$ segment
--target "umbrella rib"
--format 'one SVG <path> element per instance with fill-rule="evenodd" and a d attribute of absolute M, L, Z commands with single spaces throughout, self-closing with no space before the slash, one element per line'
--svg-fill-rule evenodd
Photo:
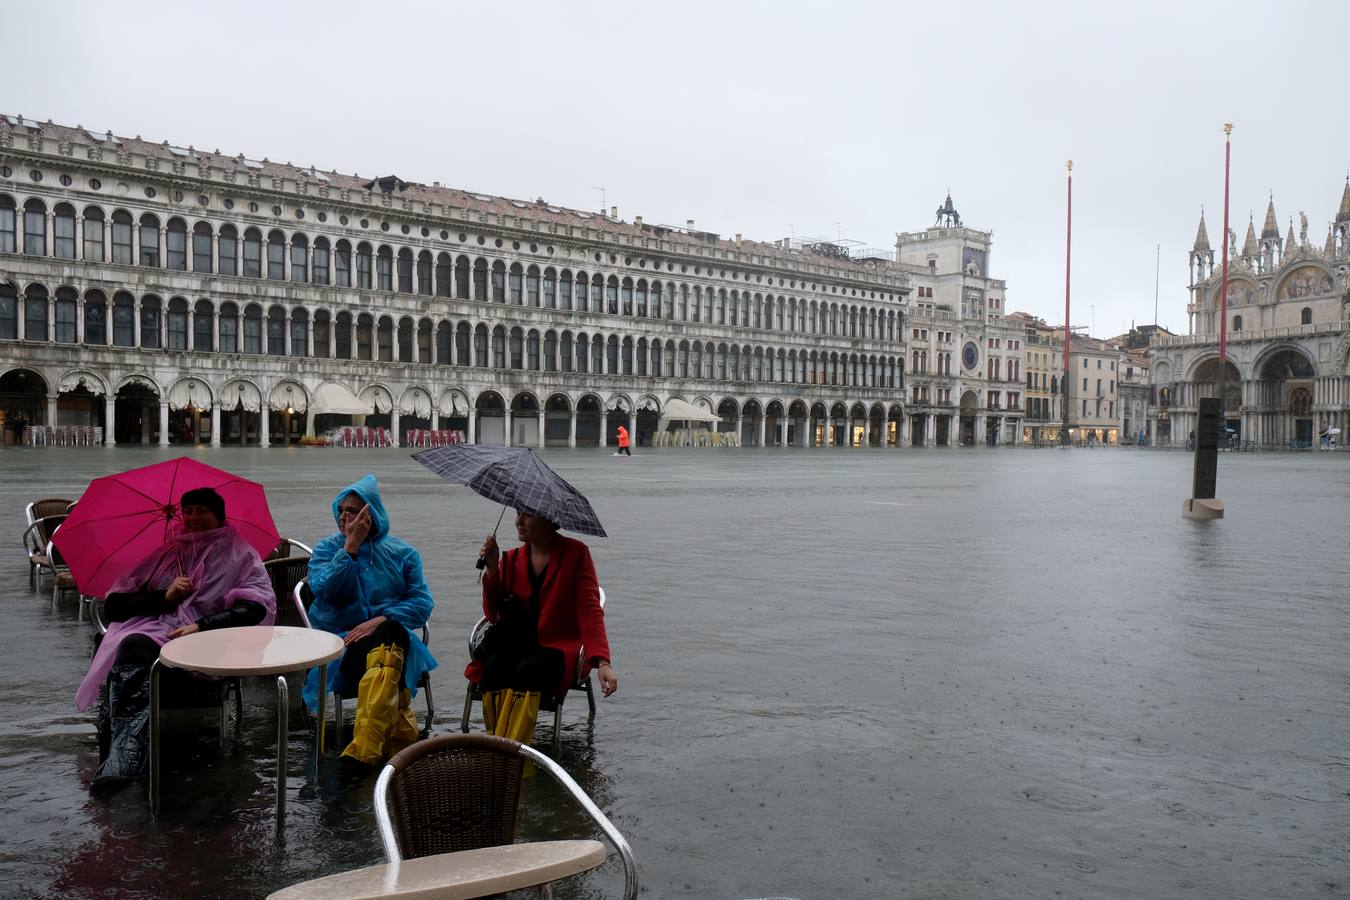
<path fill-rule="evenodd" d="M 158 507 L 163 505 L 161 500 L 132 485 L 122 481 L 117 480 L 116 476 L 108 476 L 120 487 L 122 487 L 139 495 Z"/>
<path fill-rule="evenodd" d="M 89 575 L 91 579 L 95 578 L 106 564 L 114 558 L 117 553 L 118 553 L 137 539 L 147 530 L 153 526 L 153 522 L 145 525 L 133 534 L 113 551 L 104 554 L 104 558 L 99 564 L 95 566 L 93 572 Z"/>

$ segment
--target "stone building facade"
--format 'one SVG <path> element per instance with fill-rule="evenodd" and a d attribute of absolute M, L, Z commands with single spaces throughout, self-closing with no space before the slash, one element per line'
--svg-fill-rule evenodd
<path fill-rule="evenodd" d="M 1062 396 L 1059 386 L 1063 376 L 1063 354 L 1062 329 L 1057 330 L 1048 325 L 1044 320 L 1024 312 L 1016 312 L 1007 317 L 1023 329 L 1023 364 L 1025 372 L 1025 392 L 1022 442 L 1036 445 L 1053 445 L 1059 442 L 1063 419 Z"/>
<path fill-rule="evenodd" d="M 908 321 L 911 441 L 915 446 L 992 445 L 1021 443 L 1022 397 L 1023 329 L 1005 315 L 1006 282 L 989 276 L 992 233 L 964 226 L 948 195 L 932 228 L 896 235 L 896 261 L 910 272 L 915 290 L 910 296 Z"/>
<path fill-rule="evenodd" d="M 1335 218 L 1321 247 L 1309 241 L 1307 216 L 1301 213 L 1297 238 L 1292 218 L 1282 238 L 1272 198 L 1259 237 L 1252 221 L 1240 248 L 1234 233 L 1228 235 L 1230 263 L 1227 311 L 1228 349 L 1224 397 L 1226 425 L 1232 438 L 1259 447 L 1308 447 L 1330 429 L 1350 427 L 1350 185 L 1347 181 Z M 1199 398 L 1219 396 L 1220 373 L 1218 352 L 1221 276 L 1202 216 L 1190 256 L 1189 335 L 1157 337 L 1150 347 L 1151 377 L 1158 401 L 1152 412 L 1153 430 L 1159 443 L 1184 446 L 1195 428 Z"/>
<path fill-rule="evenodd" d="M 403 435 L 410 428 L 460 428 L 473 440 L 540 446 L 606 445 L 621 422 L 647 443 L 668 400 L 678 397 L 719 415 L 721 430 L 738 432 L 744 445 L 903 445 L 906 441 L 906 300 L 915 281 L 908 268 L 885 260 L 854 260 L 827 247 L 796 248 L 662 226 L 596 213 L 407 182 L 394 176 L 372 179 L 0 115 L 0 411 L 36 422 L 104 425 L 107 442 L 274 444 L 353 420 L 323 398 L 352 395 L 366 423 Z"/>

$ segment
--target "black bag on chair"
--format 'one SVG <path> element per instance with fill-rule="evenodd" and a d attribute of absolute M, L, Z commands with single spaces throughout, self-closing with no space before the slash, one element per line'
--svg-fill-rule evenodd
<path fill-rule="evenodd" d="M 524 602 L 509 592 L 501 603 L 502 616 L 499 621 L 486 623 L 474 632 L 470 644 L 471 659 L 482 662 L 508 648 L 520 648 L 533 646 L 537 641 L 537 624 L 526 607 Z"/>

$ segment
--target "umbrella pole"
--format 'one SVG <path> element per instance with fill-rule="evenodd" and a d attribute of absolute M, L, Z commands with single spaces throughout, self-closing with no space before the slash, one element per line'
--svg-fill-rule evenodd
<path fill-rule="evenodd" d="M 477 566 L 479 570 L 478 577 L 478 581 L 481 582 L 486 565 L 485 559 L 480 556 Z M 493 537 L 495 538 L 507 508 L 504 504 L 501 513 L 492 533 Z"/>

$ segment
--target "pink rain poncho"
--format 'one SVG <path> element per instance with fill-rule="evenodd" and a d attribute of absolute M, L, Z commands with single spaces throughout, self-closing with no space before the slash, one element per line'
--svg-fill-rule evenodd
<path fill-rule="evenodd" d="M 76 694 L 76 707 L 81 710 L 87 709 L 97 698 L 101 685 L 112 667 L 122 640 L 136 634 L 148 636 L 161 646 L 168 642 L 168 634 L 175 629 L 232 606 L 241 599 L 260 603 L 267 610 L 262 625 L 275 622 L 276 603 L 272 585 L 258 554 L 226 524 L 216 530 L 178 533 L 110 587 L 108 594 L 167 589 L 178 576 L 187 576 L 193 583 L 193 592 L 176 606 L 168 606 L 158 617 L 140 616 L 110 625 Z"/>

